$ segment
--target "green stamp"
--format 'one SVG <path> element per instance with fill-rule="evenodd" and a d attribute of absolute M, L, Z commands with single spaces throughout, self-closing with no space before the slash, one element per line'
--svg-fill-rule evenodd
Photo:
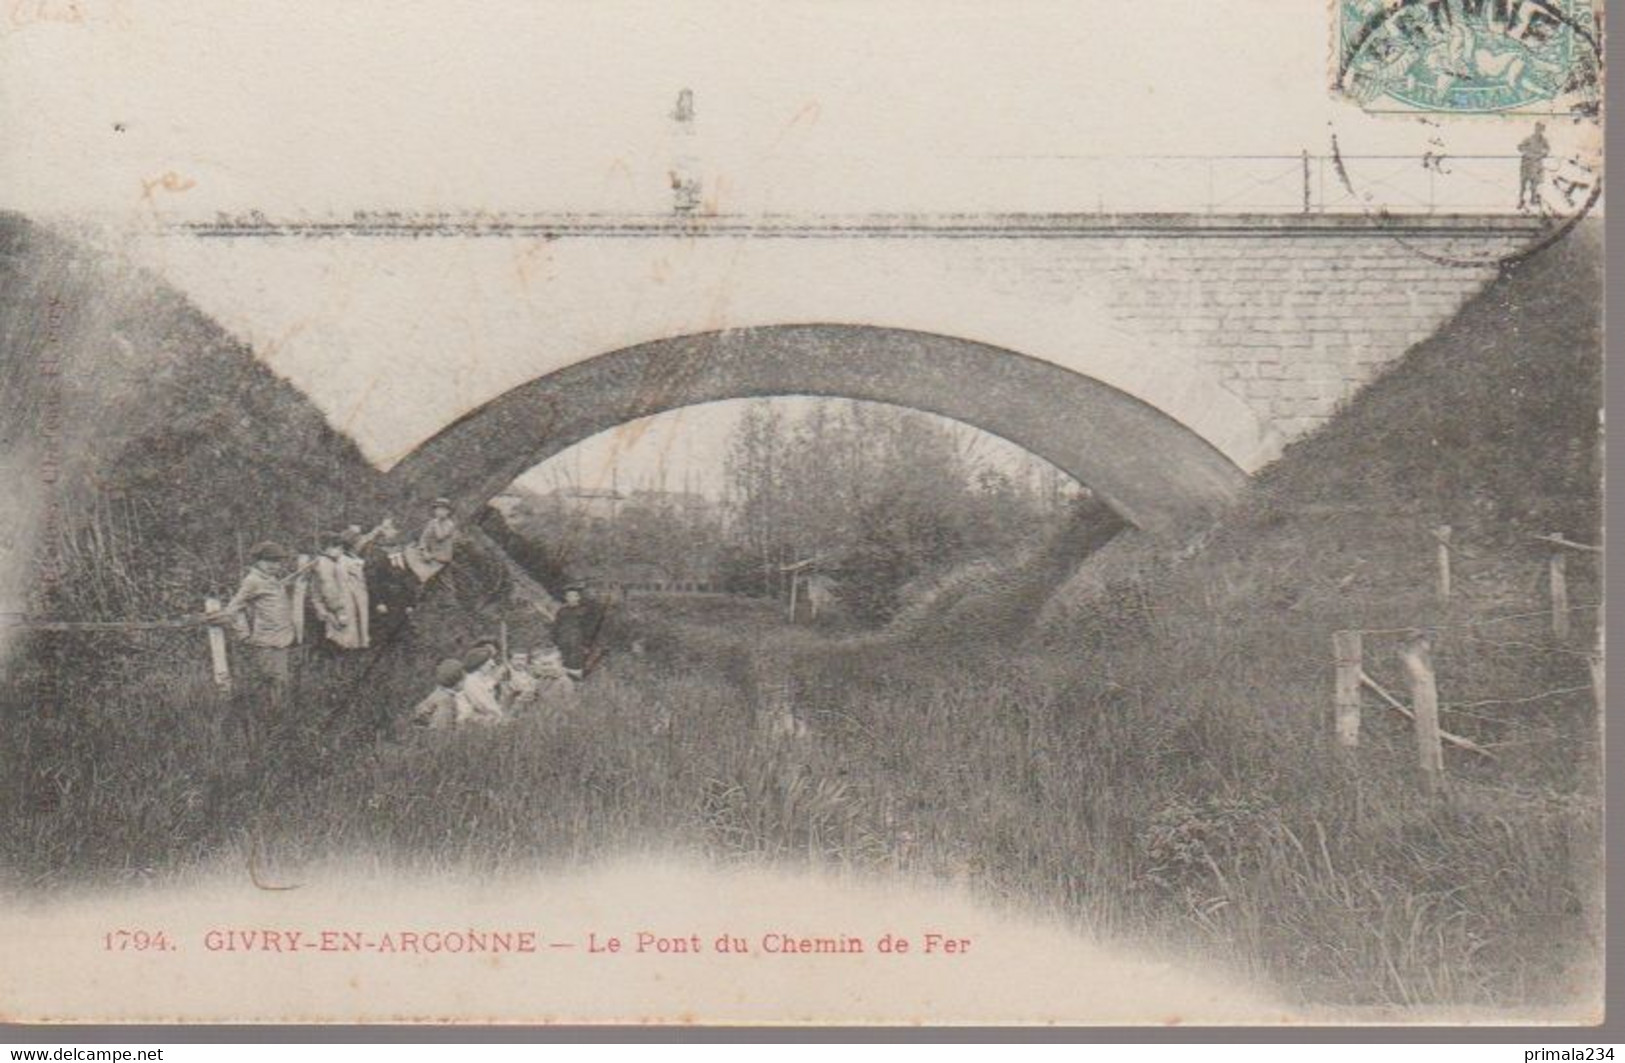
<path fill-rule="evenodd" d="M 1600 54 L 1591 0 L 1338 0 L 1338 88 L 1369 110 L 1402 110 L 1467 114 L 1573 109 L 1573 98 L 1595 98 Z"/>

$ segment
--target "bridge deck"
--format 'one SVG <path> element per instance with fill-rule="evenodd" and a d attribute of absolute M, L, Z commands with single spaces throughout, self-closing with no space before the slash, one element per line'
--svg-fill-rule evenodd
<path fill-rule="evenodd" d="M 171 230 L 208 238 L 361 236 L 395 238 L 473 237 L 561 238 L 904 239 L 911 238 L 1040 239 L 1235 236 L 1307 237 L 1340 236 L 1532 237 L 1553 229 L 1561 221 L 1519 214 L 1249 213 L 1044 213 L 807 215 L 528 213 L 523 214 L 364 212 L 343 218 L 317 219 L 272 218 L 256 213 L 171 225 Z"/>

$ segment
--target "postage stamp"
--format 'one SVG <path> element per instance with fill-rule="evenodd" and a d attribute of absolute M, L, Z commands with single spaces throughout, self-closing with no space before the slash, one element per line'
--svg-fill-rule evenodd
<path fill-rule="evenodd" d="M 1522 260 L 1561 239 L 1601 202 L 1603 170 L 1601 23 L 1595 0 L 1338 0 L 1330 12 L 1334 34 L 1335 90 L 1342 107 L 1330 122 L 1332 161 L 1340 193 L 1405 244 L 1432 262 L 1471 266 Z M 1412 215 L 1482 211 L 1508 214 L 1495 225 L 1443 243 L 1414 244 L 1406 236 Z"/>
<path fill-rule="evenodd" d="M 1565 98 L 1588 93 L 1595 84 L 1600 55 L 1591 0 L 1338 0 L 1335 86 L 1368 111 L 1415 111 L 1458 115 L 1568 112 Z"/>

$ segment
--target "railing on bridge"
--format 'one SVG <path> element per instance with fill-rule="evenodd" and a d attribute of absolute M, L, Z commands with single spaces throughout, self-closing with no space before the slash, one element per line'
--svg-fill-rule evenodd
<path fill-rule="evenodd" d="M 1083 157 L 1019 160 L 1024 167 L 1053 171 L 1079 192 L 1083 210 L 1106 214 L 1171 212 L 1344 214 L 1380 210 L 1403 214 L 1509 214 L 1518 210 L 1522 159 L 1517 155 L 1334 155 L 1303 152 L 1296 155 Z M 1547 194 L 1562 194 L 1562 166 L 1553 160 L 1547 167 Z"/>
<path fill-rule="evenodd" d="M 167 225 L 200 236 L 363 234 L 385 236 L 482 235 L 663 235 L 676 226 L 717 234 L 739 226 L 755 229 L 765 224 L 805 232 L 848 233 L 880 218 L 892 227 L 906 219 L 943 227 L 1009 226 L 1014 218 L 1158 215 L 1358 216 L 1363 215 L 1515 217 L 1519 214 L 1523 159 L 1517 155 L 1343 155 L 1303 151 L 1295 155 L 975 156 L 931 158 L 929 179 L 919 180 L 920 160 L 881 160 L 857 156 L 769 157 L 753 160 L 755 181 L 771 191 L 772 210 L 743 190 L 706 210 L 673 210 L 646 203 L 637 209 L 592 208 L 515 211 L 364 211 L 326 216 L 272 217 L 258 211 L 216 212 L 211 220 L 170 216 Z M 1537 202 L 1528 206 L 1527 214 L 1567 216 L 1586 206 L 1601 178 L 1583 162 L 1555 155 L 1543 162 Z M 868 211 L 819 211 L 826 189 L 840 190 L 837 199 L 863 192 Z M 964 210 L 952 192 L 974 187 L 977 210 Z M 1018 212 L 1001 211 L 1003 203 L 1020 203 Z M 807 206 L 785 210 L 792 199 Z"/>
<path fill-rule="evenodd" d="M 762 180 L 790 188 L 807 185 L 844 190 L 875 187 L 892 188 L 912 198 L 947 182 L 973 187 L 982 203 L 1020 200 L 1023 210 L 1110 215 L 1172 213 L 1207 214 L 1355 214 L 1378 210 L 1404 214 L 1513 214 L 1519 210 L 1522 157 L 1517 154 L 1343 154 L 1305 150 L 1292 154 L 1203 155 L 971 155 L 912 160 L 888 183 L 895 162 L 862 156 L 785 157 L 767 160 Z M 1565 213 L 1582 204 L 1595 176 L 1583 163 L 1554 152 L 1542 164 L 1546 211 Z"/>
<path fill-rule="evenodd" d="M 1521 159 L 1516 156 L 1463 156 L 1422 160 L 1404 156 L 1376 156 L 1340 157 L 1304 153 L 1296 159 L 1275 157 L 1206 160 L 1207 193 L 1206 212 L 1300 211 L 1304 213 L 1362 212 L 1378 205 L 1392 213 L 1500 213 L 1517 209 Z"/>

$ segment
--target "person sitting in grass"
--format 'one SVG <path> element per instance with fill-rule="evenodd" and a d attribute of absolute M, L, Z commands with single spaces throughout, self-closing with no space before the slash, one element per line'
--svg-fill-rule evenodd
<path fill-rule="evenodd" d="M 484 645 L 469 651 L 463 659 L 464 675 L 457 723 L 493 724 L 503 722 L 506 718 L 498 693 L 501 668 L 494 653 Z"/>
<path fill-rule="evenodd" d="M 480 650 L 488 651 L 492 658 L 486 669 L 492 681 L 492 691 L 496 704 L 506 712 L 510 703 L 509 689 L 512 672 L 512 662 L 503 660 L 501 641 L 494 635 L 479 635 L 471 642 L 465 654 Z"/>
<path fill-rule="evenodd" d="M 514 653 L 510 657 L 499 692 L 501 701 L 506 711 L 515 716 L 528 707 L 536 688 L 536 681 L 530 671 L 531 665 L 529 655 L 522 653 Z"/>
<path fill-rule="evenodd" d="M 514 671 L 515 691 L 522 691 L 515 696 L 514 711 L 550 715 L 562 712 L 576 697 L 575 683 L 566 673 L 559 650 L 550 644 L 537 647 L 526 659 L 527 665 L 521 674 L 517 659 Z"/>
<path fill-rule="evenodd" d="M 457 722 L 465 674 L 464 663 L 454 657 L 440 661 L 435 670 L 436 688 L 413 709 L 409 719 L 413 726 L 435 730 L 449 728 Z"/>
<path fill-rule="evenodd" d="M 409 545 L 404 553 L 408 566 L 421 583 L 425 584 L 453 561 L 459 534 L 457 523 L 453 518 L 451 502 L 445 498 L 437 498 L 431 504 L 431 518 L 423 527 L 416 542 Z"/>
<path fill-rule="evenodd" d="M 570 682 L 560 649 L 556 646 L 539 646 L 532 655 L 531 673 L 536 679 L 539 689 L 549 687 L 573 695 L 576 689 Z"/>

